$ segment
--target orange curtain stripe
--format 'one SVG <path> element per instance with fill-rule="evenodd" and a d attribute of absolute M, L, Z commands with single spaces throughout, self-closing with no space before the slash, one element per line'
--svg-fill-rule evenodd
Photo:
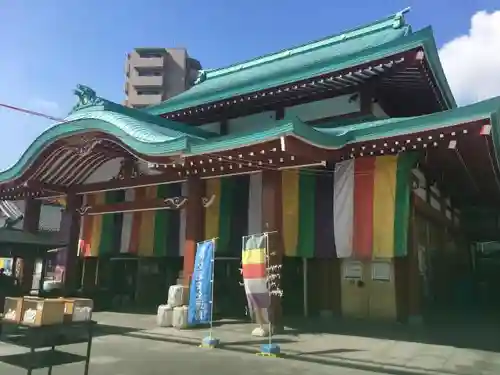
<path fill-rule="evenodd" d="M 353 234 L 353 250 L 357 257 L 363 259 L 370 259 L 372 255 L 373 241 L 373 203 L 374 185 L 375 163 L 376 157 L 366 157 L 355 160 L 354 177 L 354 208 L 353 223 L 354 227 Z"/>
<path fill-rule="evenodd" d="M 129 246 L 129 253 L 134 254 L 138 254 L 140 242 L 140 233 L 142 216 L 142 212 L 134 212 L 133 215 L 131 232 Z M 135 200 L 138 201 L 144 199 L 146 192 L 146 188 L 142 187 L 135 190 Z"/>

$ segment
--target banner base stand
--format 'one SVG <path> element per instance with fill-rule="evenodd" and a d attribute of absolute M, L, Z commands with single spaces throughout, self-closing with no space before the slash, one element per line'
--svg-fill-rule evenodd
<path fill-rule="evenodd" d="M 218 347 L 220 343 L 220 340 L 211 336 L 208 336 L 203 338 L 200 347 L 205 348 L 213 349 Z"/>
<path fill-rule="evenodd" d="M 281 350 L 279 345 L 275 344 L 262 344 L 260 347 L 260 352 L 256 355 L 267 357 L 280 357 L 281 355 Z"/>

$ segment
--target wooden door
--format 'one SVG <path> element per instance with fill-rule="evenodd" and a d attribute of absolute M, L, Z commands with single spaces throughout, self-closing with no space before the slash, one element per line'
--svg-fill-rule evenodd
<path fill-rule="evenodd" d="M 394 273 L 394 262 L 389 259 L 385 260 L 379 260 L 366 263 L 365 273 L 369 302 L 369 314 L 370 318 L 394 321 L 397 319 L 396 296 L 396 290 Z"/>
<path fill-rule="evenodd" d="M 342 314 L 344 317 L 365 319 L 369 317 L 369 292 L 367 282 L 367 276 L 369 276 L 369 268 L 366 263 L 348 259 L 342 259 L 341 280 L 341 286 Z"/>

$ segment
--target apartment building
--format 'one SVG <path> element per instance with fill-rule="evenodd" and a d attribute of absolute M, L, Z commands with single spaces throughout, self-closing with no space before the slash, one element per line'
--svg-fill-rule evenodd
<path fill-rule="evenodd" d="M 126 99 L 124 104 L 129 107 L 140 108 L 159 103 L 186 90 L 191 87 L 194 82 L 201 67 L 200 62 L 188 56 L 187 49 L 179 48 L 136 48 L 127 55 L 126 68 L 126 76 L 125 89 Z"/>

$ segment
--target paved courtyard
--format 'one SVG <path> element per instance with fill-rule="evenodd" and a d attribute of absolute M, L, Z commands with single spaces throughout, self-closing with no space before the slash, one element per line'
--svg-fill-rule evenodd
<path fill-rule="evenodd" d="M 110 374 L 117 375 L 198 374 L 202 371 L 224 375 L 245 374 L 287 374 L 298 371 L 319 374 L 372 375 L 376 374 L 415 375 L 425 374 L 494 375 L 500 374 L 500 353 L 489 347 L 488 338 L 483 335 L 482 348 L 468 347 L 456 339 L 456 345 L 446 344 L 424 343 L 422 333 L 416 333 L 412 340 L 400 337 L 403 331 L 394 326 L 385 339 L 342 333 L 314 333 L 314 328 L 299 330 L 290 329 L 275 338 L 286 355 L 283 359 L 262 358 L 255 355 L 260 340 L 249 336 L 251 326 L 229 321 L 213 330 L 223 344 L 220 349 L 202 349 L 197 346 L 207 331 L 180 331 L 173 329 L 155 327 L 155 317 L 148 315 L 108 313 L 96 313 L 95 317 L 102 326 L 100 334 L 94 339 L 90 371 L 91 375 Z M 71 363 L 53 368 L 52 374 L 83 373 L 83 363 Z M 0 356 L 10 356 L 24 352 L 21 348 L 0 343 Z M 12 375 L 23 374 L 25 370 L 0 362 L 0 373 Z M 85 354 L 85 344 L 64 347 L 65 351 L 79 355 Z M 368 327 L 360 327 L 367 336 L 382 336 Z M 471 338 L 469 347 L 476 345 L 475 338 Z M 33 373 L 47 373 L 47 369 L 40 369 Z M 499 340 L 498 332 L 489 332 Z M 481 332 L 474 332 L 480 337 Z"/>

